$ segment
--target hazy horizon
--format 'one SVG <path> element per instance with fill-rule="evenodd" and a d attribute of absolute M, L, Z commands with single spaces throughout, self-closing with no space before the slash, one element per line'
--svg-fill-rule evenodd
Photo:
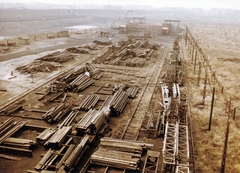
<path fill-rule="evenodd" d="M 52 3 L 62 5 L 78 5 L 82 4 L 111 5 L 146 5 L 158 8 L 165 7 L 176 7 L 195 8 L 199 8 L 208 9 L 215 8 L 236 9 L 240 9 L 240 1 L 236 0 L 217 0 L 219 1 L 213 0 L 200 0 L 202 1 L 196 0 L 167 0 L 169 1 L 163 0 L 131 0 L 131 2 L 128 1 L 130 0 L 120 0 L 122 1 L 116 0 L 90 0 L 86 1 L 80 0 L 72 0 L 68 1 L 64 0 L 0 0 L 0 2 L 13 3 L 29 3 L 33 2 L 48 3 Z"/>

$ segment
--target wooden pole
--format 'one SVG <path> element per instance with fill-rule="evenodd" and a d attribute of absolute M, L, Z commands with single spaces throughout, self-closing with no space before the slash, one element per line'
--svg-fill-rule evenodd
<path fill-rule="evenodd" d="M 226 134 L 225 135 L 225 139 L 223 153 L 221 167 L 220 173 L 225 173 L 226 158 L 227 150 L 228 143 L 229 129 L 230 124 L 229 119 L 228 117 L 227 125 Z"/>
<path fill-rule="evenodd" d="M 194 67 L 194 73 L 195 75 L 196 64 L 197 56 L 197 52 L 196 50 L 195 54 Z"/>
<path fill-rule="evenodd" d="M 215 87 L 213 87 L 212 97 L 211 108 L 210 113 L 209 126 L 208 130 L 211 130 L 212 118 L 213 109 L 214 103 L 215 89 Z"/>
<path fill-rule="evenodd" d="M 198 77 L 198 86 L 200 86 L 200 82 L 201 70 L 201 62 L 199 62 L 199 66 Z"/>
<path fill-rule="evenodd" d="M 233 120 L 235 120 L 236 112 L 236 108 L 235 106 L 233 116 Z"/>
<path fill-rule="evenodd" d="M 194 52 L 194 44 L 192 47 L 192 64 L 193 64 Z"/>
<path fill-rule="evenodd" d="M 203 106 L 205 103 L 206 92 L 207 80 L 208 75 L 207 72 L 207 68 L 205 68 L 205 75 L 204 84 L 203 97 Z"/>

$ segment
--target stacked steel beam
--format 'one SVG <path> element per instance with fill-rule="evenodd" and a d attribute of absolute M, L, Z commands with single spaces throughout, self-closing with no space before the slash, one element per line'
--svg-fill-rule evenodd
<path fill-rule="evenodd" d="M 11 118 L 9 118 L 0 125 L 0 144 L 1 144 L 8 138 L 16 132 L 21 128 L 27 123 L 26 121 L 22 121 L 20 120 L 16 121 Z"/>
<path fill-rule="evenodd" d="M 127 89 L 127 93 L 129 98 L 134 98 L 136 95 L 138 91 L 138 88 L 136 87 L 131 87 Z"/>
<path fill-rule="evenodd" d="M 110 114 L 115 116 L 121 114 L 126 105 L 128 101 L 128 95 L 124 90 L 123 92 L 120 88 L 114 95 L 109 105 L 110 105 L 111 112 L 112 113 Z"/>
<path fill-rule="evenodd" d="M 73 90 L 74 92 L 78 92 L 83 90 L 89 86 L 93 84 L 93 80 L 89 77 L 84 74 L 81 74 L 73 80 L 69 85 L 69 88 Z"/>
<path fill-rule="evenodd" d="M 97 80 L 101 78 L 103 74 L 100 69 L 96 69 L 92 71 L 91 72 L 91 76 L 92 78 Z"/>
<path fill-rule="evenodd" d="M 10 137 L 6 139 L 3 143 L 4 146 L 19 148 L 25 149 L 29 150 L 30 149 L 37 144 L 36 143 L 36 142 L 32 140 L 26 139 L 14 138 Z"/>
<path fill-rule="evenodd" d="M 24 102 L 25 102 L 24 98 L 23 100 L 21 100 L 13 104 L 11 104 L 0 110 L 0 114 L 9 115 L 13 113 L 22 109 L 22 106 L 20 104 Z"/>
<path fill-rule="evenodd" d="M 136 170 L 139 168 L 139 163 L 144 149 L 150 149 L 154 146 L 152 144 L 148 144 L 143 142 L 135 141 L 120 140 L 109 138 L 105 138 L 105 137 L 101 139 L 100 145 L 97 151 L 94 152 L 91 157 L 91 163 L 99 165 L 108 166 L 119 168 L 121 169 Z"/>
<path fill-rule="evenodd" d="M 88 95 L 81 103 L 78 108 L 79 109 L 81 109 L 88 110 L 92 108 L 96 105 L 100 98 L 100 96 L 95 94 L 91 94 L 93 95 Z"/>
<path fill-rule="evenodd" d="M 92 109 L 90 109 L 80 121 L 75 125 L 75 129 L 79 132 L 81 133 L 85 133 L 96 134 L 101 127 L 104 122 L 105 122 L 106 118 L 106 116 L 103 111 L 99 111 Z"/>
<path fill-rule="evenodd" d="M 75 118 L 79 113 L 78 111 L 74 112 L 76 111 L 71 111 L 67 116 L 62 123 L 58 125 L 58 128 L 62 128 L 64 126 L 70 126 L 73 121 Z"/>
<path fill-rule="evenodd" d="M 71 106 L 67 105 L 63 103 L 62 103 L 58 105 L 54 107 L 53 107 L 43 115 L 42 116 L 43 119 L 50 123 L 57 122 L 61 120 L 71 109 Z"/>
<path fill-rule="evenodd" d="M 72 126 L 65 126 L 60 129 L 58 129 L 44 145 L 45 146 L 47 146 L 53 148 L 59 148 L 67 137 L 67 134 L 68 136 L 71 132 L 72 128 Z"/>
<path fill-rule="evenodd" d="M 79 160 L 83 154 L 86 148 L 87 148 L 87 144 L 89 140 L 89 136 L 85 135 L 81 141 L 73 150 L 66 160 L 64 162 L 64 167 L 65 165 L 64 169 L 69 172 L 73 167 Z"/>
<path fill-rule="evenodd" d="M 55 163 L 56 163 L 58 158 L 62 155 L 63 155 L 64 151 L 66 151 L 67 147 L 69 146 L 70 149 L 71 145 L 70 146 L 68 145 L 72 142 L 72 138 L 71 138 L 65 143 L 66 144 L 62 146 L 60 150 L 56 151 L 52 150 L 54 149 L 49 149 L 47 152 L 42 158 L 39 162 L 34 168 L 34 169 L 38 170 L 48 170 L 46 169 L 51 168 L 51 170 L 57 169 L 58 168 L 57 166 L 61 167 L 60 166 L 62 165 L 58 164 L 56 167 Z M 74 144 L 73 146 L 75 146 Z M 58 163 L 60 163 L 59 161 Z M 45 171 L 41 171 L 43 172 Z"/>
<path fill-rule="evenodd" d="M 39 145 L 44 145 L 44 144 L 56 131 L 56 130 L 49 128 L 46 129 L 36 137 L 36 140 Z"/>

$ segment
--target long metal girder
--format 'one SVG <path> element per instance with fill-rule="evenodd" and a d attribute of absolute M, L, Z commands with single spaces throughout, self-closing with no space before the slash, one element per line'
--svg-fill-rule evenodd
<path fill-rule="evenodd" d="M 190 173 L 189 167 L 179 166 L 177 166 L 176 169 L 175 173 Z"/>
<path fill-rule="evenodd" d="M 188 126 L 184 125 L 179 125 L 178 134 L 178 144 L 177 157 L 178 155 L 177 160 L 177 165 L 181 166 L 185 166 L 185 167 L 189 166 L 189 151 L 188 134 Z"/>
<path fill-rule="evenodd" d="M 162 149 L 163 157 L 163 163 L 166 164 L 172 164 L 170 165 L 176 164 L 176 156 L 177 152 L 178 138 L 178 123 L 174 124 L 172 123 L 168 123 L 167 121 L 166 126 L 164 141 L 163 150 Z"/>

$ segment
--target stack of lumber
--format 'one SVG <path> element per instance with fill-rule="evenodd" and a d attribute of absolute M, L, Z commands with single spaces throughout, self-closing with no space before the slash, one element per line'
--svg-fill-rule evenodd
<path fill-rule="evenodd" d="M 89 54 L 89 53 L 88 49 L 81 48 L 75 47 L 70 47 L 72 48 L 68 48 L 65 50 L 71 53 L 84 54 Z"/>
<path fill-rule="evenodd" d="M 73 121 L 75 118 L 79 113 L 78 111 L 74 112 L 76 111 L 71 111 L 67 116 L 62 123 L 58 125 L 58 128 L 62 128 L 64 126 L 70 126 Z"/>
<path fill-rule="evenodd" d="M 101 139 L 99 148 L 92 154 L 91 159 L 91 163 L 99 165 L 115 167 L 116 168 L 131 170 L 135 170 L 139 169 L 139 165 L 143 152 L 144 148 L 145 150 L 153 148 L 153 145 L 142 142 L 137 141 L 121 140 L 119 140 L 105 137 Z"/>
<path fill-rule="evenodd" d="M 36 142 L 32 140 L 26 139 L 14 138 L 10 137 L 6 139 L 3 143 L 4 146 L 13 147 L 18 148 L 27 149 L 27 150 L 32 148 L 32 147 L 36 145 Z"/>
<path fill-rule="evenodd" d="M 67 137 L 67 134 L 68 136 L 71 132 L 72 128 L 72 126 L 65 126 L 60 129 L 56 129 L 58 130 L 51 136 L 51 138 L 43 145 L 46 146 L 53 148 L 59 148 Z"/>
<path fill-rule="evenodd" d="M 20 104 L 26 101 L 24 100 L 20 100 L 20 101 L 13 103 L 5 107 L 0 110 L 0 114 L 9 115 L 13 113 L 22 109 L 22 106 Z"/>
<path fill-rule="evenodd" d="M 129 59 L 126 61 L 126 66 L 134 67 L 135 66 L 142 67 L 144 65 L 145 61 L 145 59 L 136 57 L 135 58 Z"/>
<path fill-rule="evenodd" d="M 90 109 L 80 121 L 75 125 L 75 129 L 80 133 L 83 133 L 96 134 L 101 127 L 104 122 L 105 122 L 106 118 L 106 117 L 103 111 L 99 111 L 92 109 Z"/>
<path fill-rule="evenodd" d="M 36 137 L 36 140 L 39 145 L 44 145 L 44 144 L 56 131 L 56 130 L 49 128 L 46 129 Z"/>
<path fill-rule="evenodd" d="M 81 74 L 73 80 L 69 85 L 69 88 L 73 90 L 74 92 L 78 92 L 83 90 L 89 86 L 93 84 L 93 80 L 89 77 L 84 74 Z"/>
<path fill-rule="evenodd" d="M 62 149 L 55 151 L 57 150 L 50 149 L 48 150 L 39 162 L 34 168 L 34 169 L 39 170 L 43 170 L 40 172 L 47 172 L 51 171 L 46 169 L 51 168 L 51 170 L 58 169 L 61 167 L 61 164 L 58 164 L 56 167 L 56 163 L 61 157 L 67 149 L 69 146 L 69 148 L 73 145 L 70 145 L 73 139 L 71 138 L 69 138 L 67 142 L 60 148 Z M 61 161 L 57 162 L 60 163 L 60 162 Z M 75 146 L 74 144 L 73 146 Z M 56 172 L 55 170 L 54 172 Z"/>
<path fill-rule="evenodd" d="M 39 72 L 50 72 L 56 70 L 57 68 L 56 64 L 54 64 L 50 62 L 44 62 L 37 60 L 36 60 L 31 63 L 26 65 L 17 67 L 16 70 L 20 72 L 20 73 L 27 74 L 33 74 Z"/>
<path fill-rule="evenodd" d="M 99 100 L 100 98 L 100 96 L 95 94 L 91 94 L 93 95 L 88 95 L 81 103 L 78 108 L 79 109 L 89 110 L 95 106 Z"/>
<path fill-rule="evenodd" d="M 114 95 L 109 105 L 110 105 L 111 113 L 111 115 L 115 115 L 113 116 L 121 114 L 126 105 L 128 101 L 128 95 L 125 91 L 119 90 L 114 94 Z"/>
<path fill-rule="evenodd" d="M 45 61 L 58 62 L 62 63 L 60 62 L 64 62 L 74 58 L 74 55 L 70 54 L 72 53 L 66 52 L 61 52 L 63 53 L 59 52 L 54 52 L 56 53 L 49 54 L 40 58 L 36 59 L 38 60 Z"/>
<path fill-rule="evenodd" d="M 90 71 L 90 73 L 92 78 L 97 80 L 101 78 L 103 74 L 100 69 L 96 69 L 92 71 Z"/>
<path fill-rule="evenodd" d="M 1 124 L 0 125 L 0 144 L 2 144 L 5 140 L 11 136 L 21 128 L 28 122 L 24 121 L 20 121 L 22 120 L 15 121 L 14 119 L 10 118 L 8 119 Z"/>
<path fill-rule="evenodd" d="M 53 107 L 49 110 L 43 115 L 42 116 L 43 119 L 49 123 L 57 122 L 61 120 L 67 113 L 71 111 L 71 106 L 64 103 L 62 103 L 58 105 Z"/>
<path fill-rule="evenodd" d="M 138 91 L 138 88 L 136 87 L 131 87 L 127 89 L 127 93 L 129 98 L 134 98 L 136 95 Z"/>
<path fill-rule="evenodd" d="M 89 136 L 87 135 L 85 135 L 79 144 L 73 149 L 71 153 L 64 162 L 64 167 L 65 165 L 64 169 L 68 172 L 70 172 L 75 164 L 78 162 L 85 151 L 87 147 L 87 144 L 89 140 Z"/>

